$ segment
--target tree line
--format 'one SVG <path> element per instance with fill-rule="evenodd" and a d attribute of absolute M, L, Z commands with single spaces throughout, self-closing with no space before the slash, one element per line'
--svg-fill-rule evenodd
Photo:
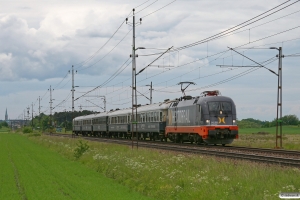
<path fill-rule="evenodd" d="M 277 119 L 275 118 L 274 120 L 270 121 L 263 121 L 256 119 L 251 118 L 247 118 L 247 119 L 238 120 L 238 126 L 241 128 L 262 128 L 273 127 L 277 125 Z M 282 122 L 282 125 L 300 125 L 300 122 L 297 116 L 295 115 L 286 115 L 280 119 L 279 118 L 279 122 Z"/>
<path fill-rule="evenodd" d="M 33 121 L 28 122 L 28 126 L 32 126 L 33 123 L 33 129 L 38 129 L 45 130 L 49 128 L 55 128 L 57 127 L 66 128 L 66 130 L 72 130 L 72 119 L 74 119 L 76 117 L 87 115 L 95 113 L 96 112 L 85 110 L 81 111 L 77 111 L 71 112 L 72 111 L 62 112 L 55 112 L 52 116 L 52 120 L 49 115 L 44 115 L 46 114 L 42 113 L 38 116 L 34 117 Z"/>

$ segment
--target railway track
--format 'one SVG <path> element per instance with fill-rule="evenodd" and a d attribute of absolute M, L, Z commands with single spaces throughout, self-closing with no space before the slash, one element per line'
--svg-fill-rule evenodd
<path fill-rule="evenodd" d="M 185 144 L 169 143 L 149 141 L 139 140 L 138 145 L 139 147 L 157 149 L 184 153 L 199 154 L 234 159 L 239 159 L 272 164 L 275 164 L 283 166 L 287 166 L 300 167 L 300 151 L 296 151 L 277 149 L 254 148 L 246 147 L 229 146 L 227 147 L 216 146 L 204 145 L 191 145 Z M 76 136 L 87 140 L 103 142 L 114 143 L 131 146 L 132 144 L 132 140 L 119 139 L 111 138 L 87 137 Z M 69 137 L 73 137 L 69 134 L 51 134 L 54 136 Z M 135 149 L 137 144 L 135 140 L 133 142 Z"/>

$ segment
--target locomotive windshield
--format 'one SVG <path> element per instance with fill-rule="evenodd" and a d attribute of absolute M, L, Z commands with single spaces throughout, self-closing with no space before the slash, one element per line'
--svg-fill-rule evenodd
<path fill-rule="evenodd" d="M 230 102 L 208 102 L 209 112 L 217 112 L 221 111 L 230 112 L 232 111 L 232 106 Z"/>

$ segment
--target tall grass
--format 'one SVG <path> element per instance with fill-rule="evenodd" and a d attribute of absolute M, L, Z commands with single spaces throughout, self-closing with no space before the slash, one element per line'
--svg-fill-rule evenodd
<path fill-rule="evenodd" d="M 88 142 L 89 148 L 77 161 L 102 174 L 117 181 L 122 184 L 146 195 L 158 199 L 264 199 L 278 199 L 279 192 L 300 192 L 300 170 L 297 168 L 289 168 L 248 162 L 190 154 L 184 154 L 165 151 L 146 149 L 141 148 L 137 149 L 131 149 L 131 147 L 95 142 Z M 74 150 L 76 147 L 77 139 L 71 139 L 46 136 L 32 137 L 30 139 L 55 151 L 67 158 L 75 161 L 74 154 Z"/>

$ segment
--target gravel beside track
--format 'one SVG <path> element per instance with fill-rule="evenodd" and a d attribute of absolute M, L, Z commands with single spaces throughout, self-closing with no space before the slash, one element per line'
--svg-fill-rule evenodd
<path fill-rule="evenodd" d="M 287 166 L 300 167 L 300 151 L 294 151 L 278 149 L 264 149 L 258 148 L 240 147 L 232 146 L 224 147 L 220 146 L 200 145 L 169 143 L 155 141 L 139 140 L 138 143 L 138 147 L 158 149 L 163 150 L 170 151 L 174 151 L 184 153 L 200 154 L 214 156 L 223 157 L 233 159 L 240 159 L 259 162 L 282 165 L 283 166 Z M 103 142 L 114 143 L 132 146 L 132 140 L 109 138 L 89 137 L 73 136 L 73 137 L 86 139 L 87 140 Z M 52 133 L 51 135 L 55 136 L 68 137 L 72 137 L 72 134 L 57 134 Z M 133 142 L 134 148 L 137 148 L 137 142 L 135 139 Z"/>

